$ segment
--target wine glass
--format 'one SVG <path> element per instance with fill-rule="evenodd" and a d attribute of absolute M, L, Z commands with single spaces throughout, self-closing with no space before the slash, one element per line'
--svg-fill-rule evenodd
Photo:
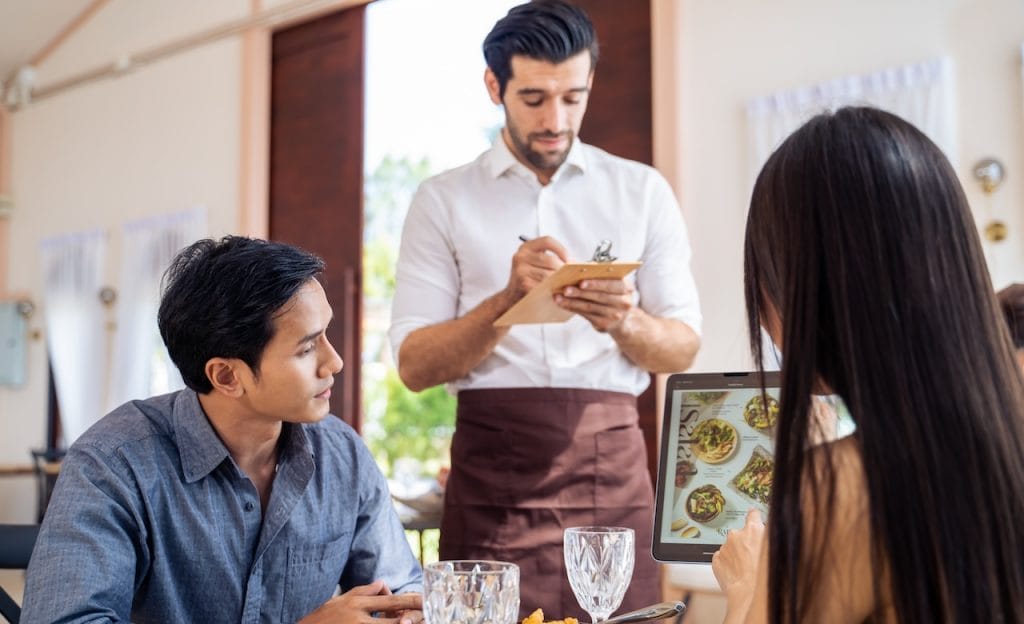
<path fill-rule="evenodd" d="M 564 559 L 570 584 L 581 607 L 588 612 L 594 624 L 604 620 L 619 607 L 632 577 L 635 556 L 634 541 L 634 531 L 628 528 L 614 527 L 588 526 L 567 528 L 564 533 Z"/>
<path fill-rule="evenodd" d="M 519 567 L 509 562 L 474 560 L 437 561 L 424 566 L 424 581 L 423 608 L 426 624 L 515 624 L 518 617 L 519 601 Z"/>

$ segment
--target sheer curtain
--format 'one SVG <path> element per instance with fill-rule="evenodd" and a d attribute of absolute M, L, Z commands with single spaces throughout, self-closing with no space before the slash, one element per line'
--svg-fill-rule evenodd
<path fill-rule="evenodd" d="M 785 138 L 815 114 L 847 105 L 871 105 L 896 114 L 914 124 L 934 141 L 955 164 L 955 127 L 953 107 L 952 65 L 948 58 L 940 58 L 866 74 L 843 77 L 800 88 L 780 91 L 748 101 L 746 109 L 749 135 L 749 190 L 764 163 Z M 766 369 L 777 369 L 781 360 L 770 340 L 763 337 Z"/>
<path fill-rule="evenodd" d="M 69 445 L 103 415 L 103 398 L 107 360 L 104 309 L 99 298 L 107 243 L 106 232 L 93 231 L 50 238 L 40 244 L 43 274 L 43 307 L 46 339 L 61 413 L 61 426 L 65 446 Z"/>
<path fill-rule="evenodd" d="M 815 114 L 847 105 L 871 105 L 893 113 L 914 124 L 934 141 L 955 164 L 955 126 L 953 110 L 952 65 L 948 59 L 941 58 L 861 75 L 843 77 L 805 87 L 781 91 L 751 100 L 747 103 L 751 184 L 773 150 L 793 131 Z"/>
<path fill-rule="evenodd" d="M 159 334 L 157 319 L 162 276 L 175 254 L 189 244 L 206 234 L 206 213 L 202 208 L 185 212 L 153 217 L 124 224 L 122 257 L 116 333 L 107 400 L 108 411 L 130 400 L 141 399 L 184 387 L 179 372 L 170 360 Z"/>

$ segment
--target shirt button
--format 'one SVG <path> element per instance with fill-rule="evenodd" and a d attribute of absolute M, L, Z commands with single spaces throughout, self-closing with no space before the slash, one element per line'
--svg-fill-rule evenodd
<path fill-rule="evenodd" d="M 248 512 L 253 510 L 255 506 L 253 502 L 251 501 L 247 501 L 244 505 L 244 509 Z"/>

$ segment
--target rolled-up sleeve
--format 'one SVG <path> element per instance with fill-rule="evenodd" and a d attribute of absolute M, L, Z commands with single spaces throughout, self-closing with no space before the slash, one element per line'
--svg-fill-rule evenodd
<path fill-rule="evenodd" d="M 691 252 L 687 230 L 679 206 L 669 185 L 660 175 L 653 175 L 647 190 L 650 210 L 650 216 L 643 265 L 637 272 L 637 286 L 640 296 L 639 306 L 652 315 L 679 320 L 688 325 L 699 335 L 701 331 L 702 319 L 696 285 L 690 266 Z"/>
<path fill-rule="evenodd" d="M 410 333 L 420 328 L 454 319 L 457 313 L 460 289 L 459 276 L 451 241 L 447 212 L 428 181 L 422 184 L 415 194 L 406 217 L 396 269 L 396 286 L 393 301 L 389 338 L 396 365 L 401 344 Z"/>

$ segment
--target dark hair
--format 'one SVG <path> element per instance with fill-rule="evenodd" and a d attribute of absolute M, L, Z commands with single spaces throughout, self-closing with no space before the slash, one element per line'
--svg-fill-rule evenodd
<path fill-rule="evenodd" d="M 580 8 L 561 0 L 534 0 L 527 3 L 513 7 L 506 16 L 497 22 L 484 40 L 483 51 L 487 65 L 495 75 L 500 85 L 500 96 L 504 96 L 507 83 L 512 76 L 511 58 L 518 55 L 558 64 L 585 50 L 589 50 L 591 59 L 591 72 L 596 66 L 598 55 L 598 44 L 593 26 L 587 14 Z"/>
<path fill-rule="evenodd" d="M 1011 339 L 1016 349 L 1024 349 L 1024 284 L 1015 283 L 997 292 L 997 298 L 1005 320 Z"/>
<path fill-rule="evenodd" d="M 212 357 L 239 358 L 258 373 L 263 350 L 274 335 L 274 319 L 301 287 L 322 273 L 325 265 L 320 258 L 287 244 L 236 236 L 226 236 L 218 241 L 210 239 L 199 240 L 179 252 L 164 275 L 164 288 L 158 314 L 159 330 L 172 360 L 178 368 L 186 385 L 198 393 L 210 393 L 212 385 L 205 372 L 205 365 Z"/>
<path fill-rule="evenodd" d="M 768 160 L 755 183 L 747 224 L 745 250 L 745 291 L 752 351 L 761 362 L 760 325 L 770 304 L 781 319 L 782 381 L 774 479 L 768 528 L 770 621 L 805 621 L 818 596 L 814 594 L 833 518 L 815 516 L 814 527 L 805 531 L 803 511 L 833 508 L 836 480 L 829 453 L 808 453 L 811 436 L 810 396 L 822 383 L 843 398 L 857 426 L 854 439 L 862 459 L 871 534 L 876 597 L 885 569 L 898 622 L 1024 622 L 1024 435 L 1022 431 L 1024 388 L 1004 334 L 968 202 L 947 159 L 923 133 L 898 117 L 872 108 L 848 108 L 813 118 L 788 138 Z"/>

